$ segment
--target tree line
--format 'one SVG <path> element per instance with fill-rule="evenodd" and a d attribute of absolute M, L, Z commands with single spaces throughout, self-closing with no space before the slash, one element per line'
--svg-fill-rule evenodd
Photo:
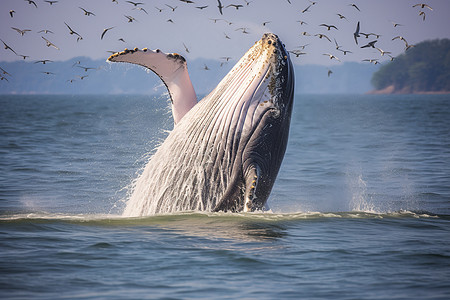
<path fill-rule="evenodd" d="M 426 41 L 419 43 L 387 64 L 382 66 L 378 71 L 373 74 L 371 82 L 376 89 L 381 90 L 393 85 L 393 92 L 404 93 L 427 92 L 450 92 L 450 39 L 435 39 L 437 40 Z"/>

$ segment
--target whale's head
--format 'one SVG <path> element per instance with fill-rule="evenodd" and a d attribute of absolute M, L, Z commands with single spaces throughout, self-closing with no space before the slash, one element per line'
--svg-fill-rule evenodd
<path fill-rule="evenodd" d="M 226 119 L 227 144 L 231 146 L 231 157 L 233 161 L 232 178 L 242 178 L 242 183 L 239 189 L 235 190 L 229 189 L 217 206 L 216 210 L 238 210 L 251 211 L 263 208 L 271 191 L 283 159 L 287 143 L 294 95 L 294 71 L 289 55 L 280 39 L 276 35 L 268 33 L 252 46 L 227 75 L 210 95 L 203 100 L 215 102 L 227 108 L 220 110 L 220 117 Z"/>

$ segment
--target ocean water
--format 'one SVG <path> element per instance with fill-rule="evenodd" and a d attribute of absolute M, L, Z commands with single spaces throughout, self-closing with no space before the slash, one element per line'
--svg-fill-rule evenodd
<path fill-rule="evenodd" d="M 126 96 L 2 96 L 0 100 L 0 298 L 5 299 L 355 299 L 450 299 L 450 95 L 300 95 L 296 97 L 287 152 L 276 183 L 268 202 L 271 211 L 263 213 L 207 213 L 193 212 L 137 218 L 121 218 L 131 184 L 173 125 L 166 97 Z"/>

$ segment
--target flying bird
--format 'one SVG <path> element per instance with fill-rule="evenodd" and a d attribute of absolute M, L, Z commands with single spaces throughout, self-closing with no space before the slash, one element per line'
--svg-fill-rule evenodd
<path fill-rule="evenodd" d="M 15 54 L 18 55 L 15 51 L 2 40 L 0 39 L 4 45 L 4 49 L 7 50 L 9 49 L 11 51 Z"/>
<path fill-rule="evenodd" d="M 325 38 L 330 42 L 331 42 L 331 39 L 327 36 L 323 34 L 319 34 L 321 33 L 313 35 L 316 36 L 320 38 L 320 39 Z"/>
<path fill-rule="evenodd" d="M 378 59 L 365 59 L 361 61 L 367 61 L 376 65 L 376 64 L 380 64 L 378 61 Z"/>
<path fill-rule="evenodd" d="M 356 4 L 353 3 L 348 5 L 351 6 L 358 10 L 359 12 L 360 10 Z"/>
<path fill-rule="evenodd" d="M 299 55 L 303 55 L 307 54 L 307 53 L 300 50 L 290 50 L 292 51 L 287 51 L 293 54 L 297 57 L 301 56 Z"/>
<path fill-rule="evenodd" d="M 52 1 L 46 0 L 43 2 L 49 3 L 51 5 L 58 3 L 58 1 Z"/>
<path fill-rule="evenodd" d="M 53 62 L 53 61 L 46 59 L 42 60 L 41 60 L 34 62 L 35 64 L 40 63 L 45 64 L 49 62 Z"/>
<path fill-rule="evenodd" d="M 149 13 L 143 8 L 141 7 L 136 7 L 132 9 L 134 10 L 138 10 L 142 11 L 147 14 Z"/>
<path fill-rule="evenodd" d="M 69 29 L 69 33 L 70 35 L 74 35 L 74 34 L 78 36 L 77 41 L 80 39 L 82 39 L 81 35 L 76 32 L 65 22 L 64 23 L 67 27 Z"/>
<path fill-rule="evenodd" d="M 337 30 L 339 29 L 335 26 L 333 25 L 321 24 L 318 26 L 322 26 L 327 27 L 328 32 L 331 28 L 333 28 Z"/>
<path fill-rule="evenodd" d="M 420 14 L 418 15 L 423 17 L 423 21 L 425 21 L 425 19 L 426 15 L 424 11 L 420 11 L 419 13 Z"/>
<path fill-rule="evenodd" d="M 433 10 L 430 6 L 424 3 L 418 3 L 420 4 L 416 4 L 411 7 L 416 7 L 418 6 L 423 9 L 424 8 L 426 7 L 427 8 L 431 10 Z"/>
<path fill-rule="evenodd" d="M 126 2 L 131 4 L 135 6 L 143 5 L 144 3 L 139 2 L 127 1 Z"/>
<path fill-rule="evenodd" d="M 183 45 L 185 49 L 186 52 L 189 53 L 190 53 L 189 49 L 188 48 L 185 44 L 184 42 Z"/>
<path fill-rule="evenodd" d="M 177 6 L 174 7 L 167 4 L 164 4 L 171 9 L 172 9 L 173 12 L 175 12 L 175 8 L 176 10 Z"/>
<path fill-rule="evenodd" d="M 358 21 L 356 29 L 354 33 L 353 32 L 354 39 L 357 45 L 358 45 L 358 41 L 357 38 L 360 37 L 360 22 Z"/>
<path fill-rule="evenodd" d="M 232 7 L 236 8 L 237 11 L 238 9 L 243 7 L 243 5 L 237 4 L 231 4 L 225 7 L 229 8 L 227 7 Z"/>
<path fill-rule="evenodd" d="M 365 45 L 360 47 L 361 48 L 369 48 L 367 47 L 377 48 L 373 45 L 375 45 L 375 43 L 379 40 L 376 40 L 372 41 Z"/>
<path fill-rule="evenodd" d="M 114 28 L 115 27 L 111 27 L 104 29 L 101 35 L 101 39 L 103 39 L 103 38 L 107 31 L 108 31 Z"/>
<path fill-rule="evenodd" d="M 329 53 L 326 53 L 322 55 L 330 56 L 328 57 L 331 59 L 335 59 L 339 61 L 340 61 L 340 59 L 333 55 Z"/>
<path fill-rule="evenodd" d="M 348 50 L 338 49 L 336 50 L 343 52 L 343 55 L 346 55 L 348 53 L 352 53 L 352 52 Z"/>
<path fill-rule="evenodd" d="M 300 12 L 303 13 L 308 12 L 310 7 L 312 6 L 312 4 L 310 5 Z"/>
<path fill-rule="evenodd" d="M 218 6 L 220 14 L 223 15 L 223 11 L 222 10 L 224 7 L 220 1 L 221 0 L 218 0 Z"/>
<path fill-rule="evenodd" d="M 346 17 L 343 15 L 339 13 L 336 14 L 338 15 L 340 19 L 346 19 L 348 21 Z"/>
<path fill-rule="evenodd" d="M 11 18 L 13 18 L 14 14 L 15 13 L 17 13 L 13 10 L 10 10 L 9 13 Z"/>
<path fill-rule="evenodd" d="M 80 9 L 84 11 L 84 15 L 89 16 L 93 15 L 94 16 L 96 15 L 92 12 L 88 11 L 85 9 L 81 7 L 79 7 Z"/>
<path fill-rule="evenodd" d="M 28 4 L 32 5 L 30 4 L 34 5 L 37 9 L 37 4 L 33 1 L 31 0 L 23 0 L 29 3 Z"/>
<path fill-rule="evenodd" d="M 43 29 L 43 30 L 38 31 L 38 33 L 42 33 L 42 32 L 46 34 L 50 33 L 54 33 L 53 32 L 47 29 Z"/>
<path fill-rule="evenodd" d="M 86 72 L 89 70 L 94 69 L 96 68 L 91 67 L 77 66 L 78 67 L 84 69 L 85 73 Z"/>
<path fill-rule="evenodd" d="M 57 46 L 42 36 L 40 37 L 45 40 L 47 47 L 53 47 L 58 50 L 60 50 Z"/>
<path fill-rule="evenodd" d="M 11 27 L 12 29 L 16 31 L 22 36 L 24 36 L 25 33 L 32 30 L 29 29 L 25 29 L 23 30 L 13 27 Z"/>
<path fill-rule="evenodd" d="M 137 20 L 133 17 L 131 16 L 123 15 L 128 19 L 128 23 L 135 21 Z"/>
<path fill-rule="evenodd" d="M 391 52 L 383 51 L 382 49 L 375 47 L 375 49 L 376 49 L 380 52 L 381 56 L 384 56 L 384 54 L 391 54 Z"/>

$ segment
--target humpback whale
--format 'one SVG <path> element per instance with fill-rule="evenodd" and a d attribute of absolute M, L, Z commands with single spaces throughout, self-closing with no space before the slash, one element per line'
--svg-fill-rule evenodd
<path fill-rule="evenodd" d="M 156 73 L 167 87 L 172 105 L 174 127 L 153 155 L 136 181 L 123 213 L 126 216 L 143 216 L 184 211 L 200 211 L 215 212 L 219 211 L 244 212 L 256 211 L 264 209 L 279 170 L 287 145 L 294 92 L 294 73 L 289 54 L 276 34 L 267 33 L 252 46 L 213 90 L 199 102 L 188 74 L 186 61 L 181 55 L 174 53 L 166 54 L 159 50 L 141 49 L 126 50 L 109 56 L 108 61 L 131 63 L 145 67 Z"/>

